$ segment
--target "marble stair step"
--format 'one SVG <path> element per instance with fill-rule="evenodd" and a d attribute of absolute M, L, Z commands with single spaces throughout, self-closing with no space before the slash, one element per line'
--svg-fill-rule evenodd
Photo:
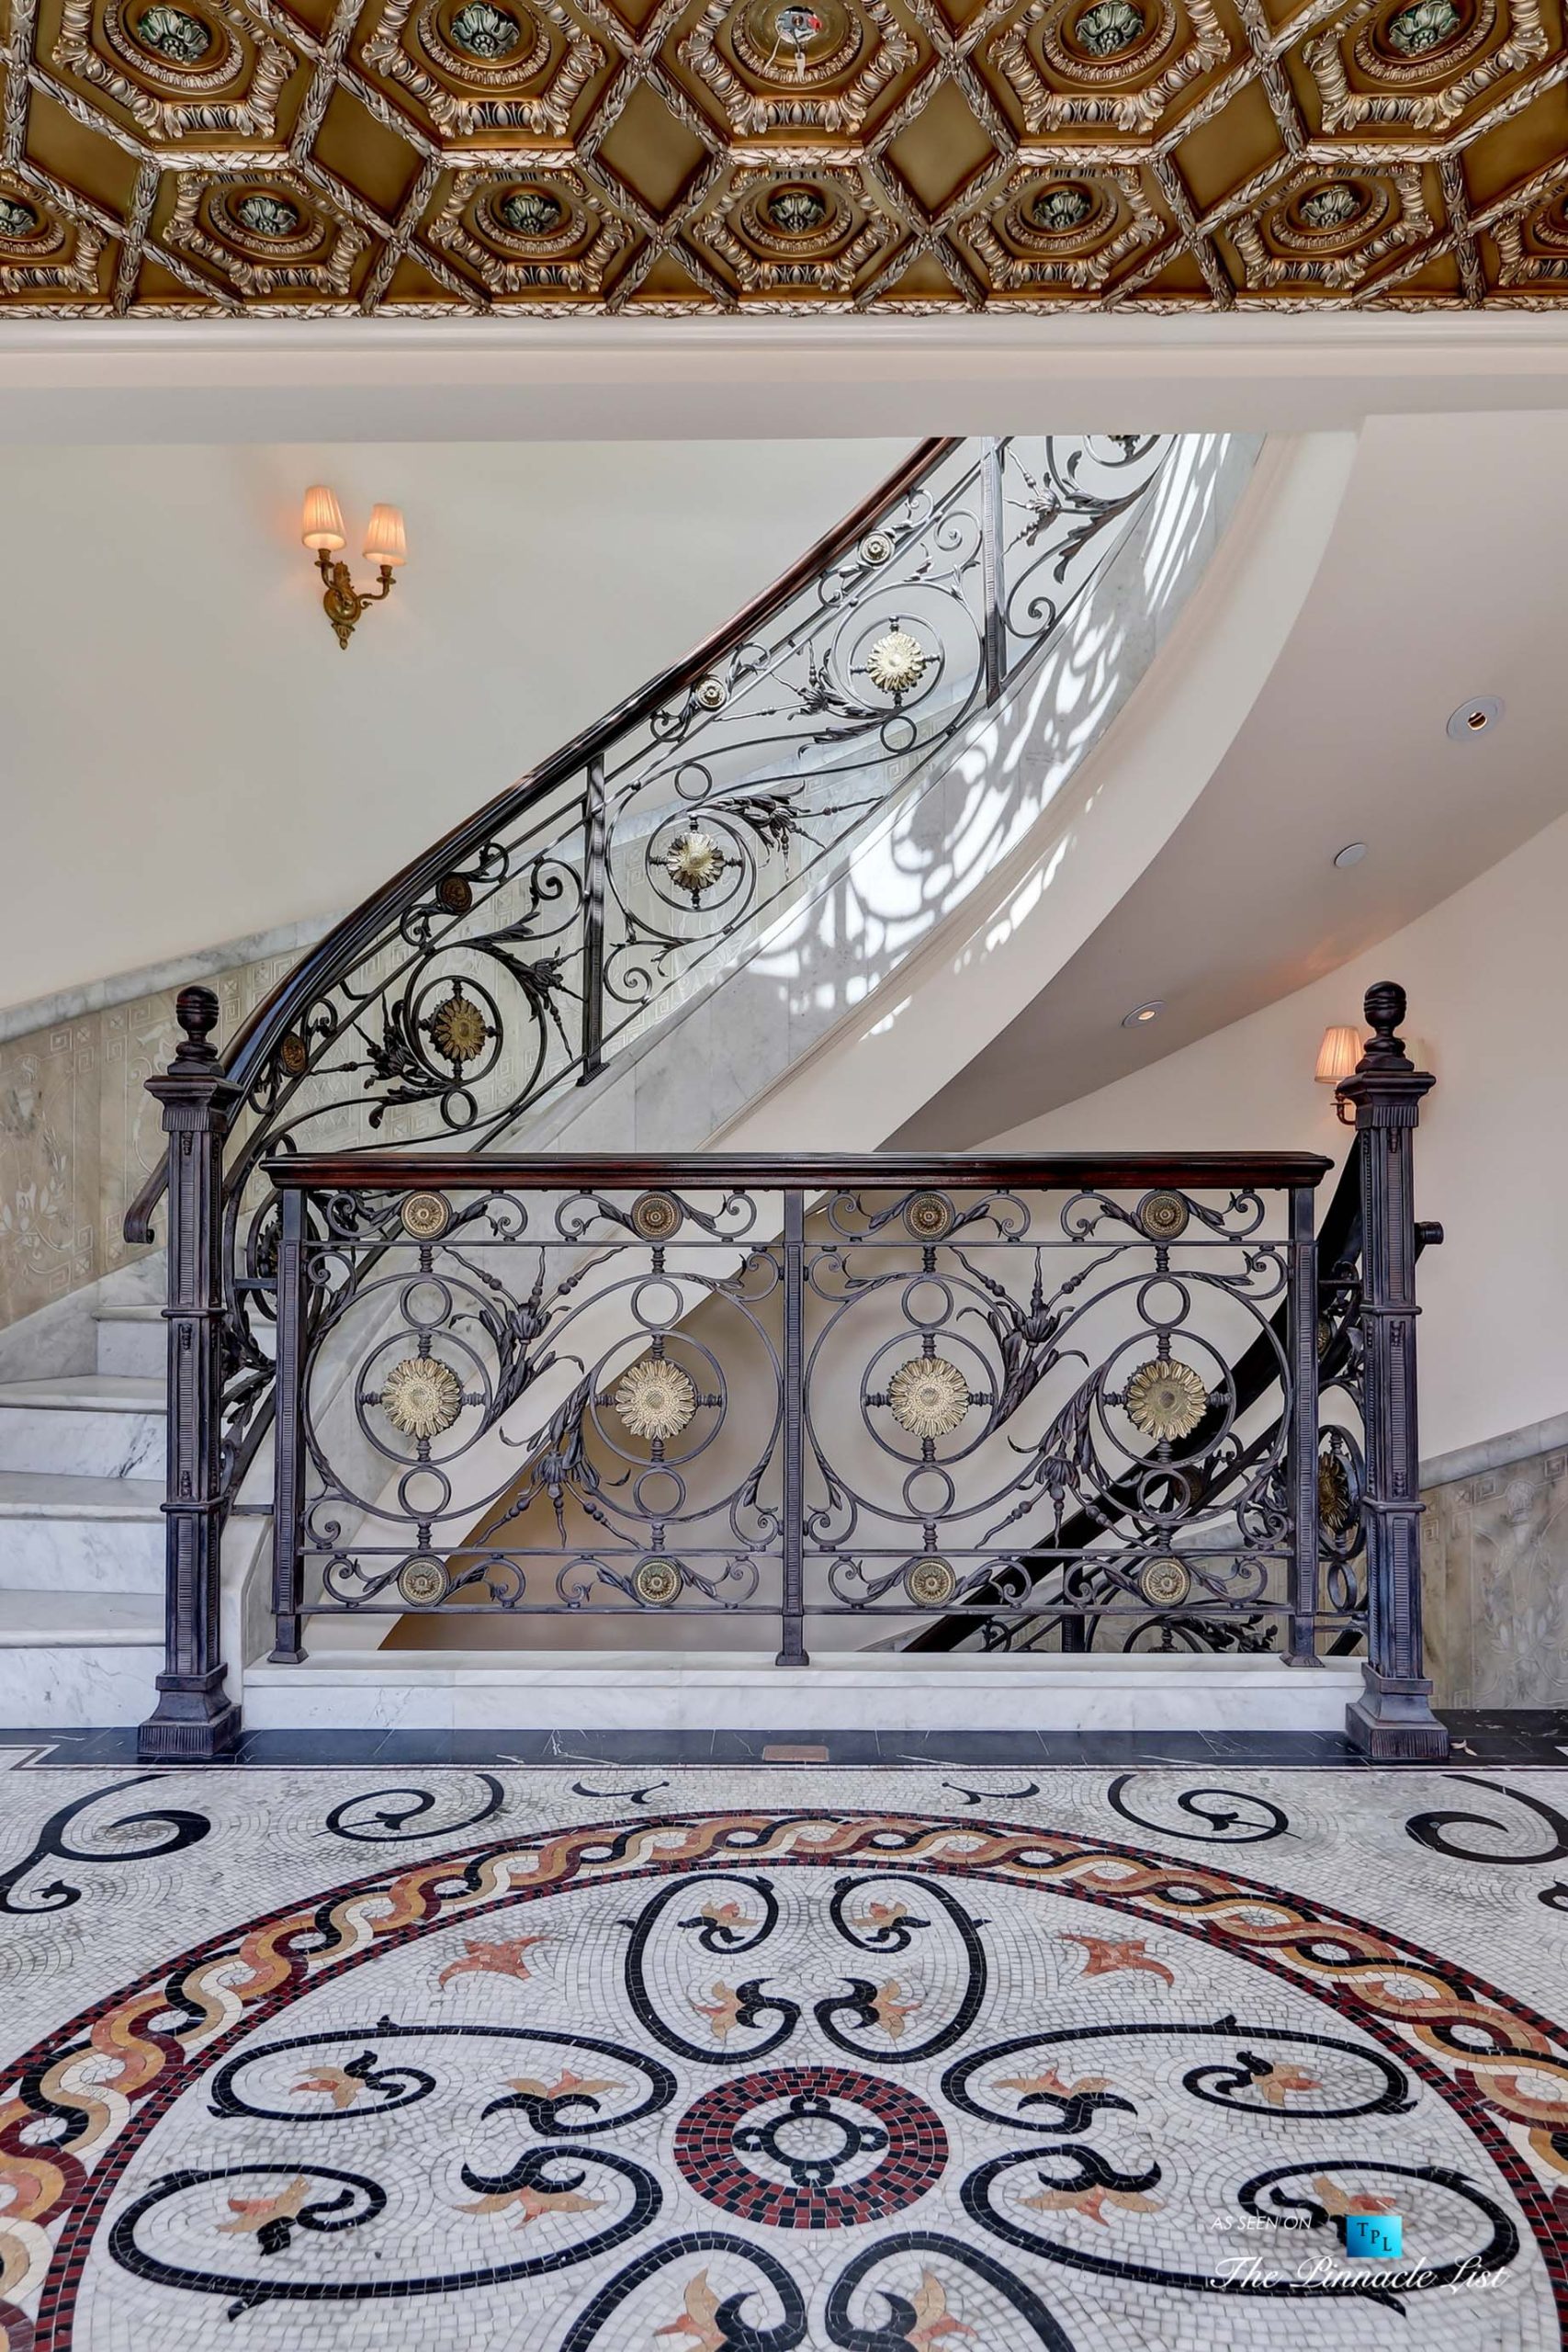
<path fill-rule="evenodd" d="M 37 1381 L 0 1384 L 0 1470 L 121 1478 L 162 1479 L 164 1461 L 164 1391 L 161 1381 L 120 1375 L 78 1374 Z"/>
<path fill-rule="evenodd" d="M 96 1310 L 97 1370 L 101 1374 L 164 1379 L 168 1331 L 162 1306 L 154 1302 L 105 1306 Z"/>
<path fill-rule="evenodd" d="M 145 1719 L 156 1702 L 155 1678 L 163 1664 L 163 1613 L 161 1600 L 151 1595 L 62 1589 L 0 1592 L 0 1724 L 129 1725 Z"/>
<path fill-rule="evenodd" d="M 78 1476 L 44 1473 L 0 1472 L 0 1591 L 69 1589 L 158 1595 L 163 1589 L 164 1557 L 164 1487 L 152 1479 Z"/>

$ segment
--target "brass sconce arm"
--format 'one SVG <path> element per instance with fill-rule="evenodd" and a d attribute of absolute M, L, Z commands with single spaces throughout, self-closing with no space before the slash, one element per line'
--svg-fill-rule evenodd
<path fill-rule="evenodd" d="M 385 600 L 395 583 L 396 574 L 393 566 L 384 563 L 378 567 L 378 588 L 368 593 L 355 590 L 348 565 L 324 548 L 317 551 L 318 564 L 325 587 L 321 604 L 341 648 L 346 650 L 352 634 L 362 614 L 374 603 Z"/>

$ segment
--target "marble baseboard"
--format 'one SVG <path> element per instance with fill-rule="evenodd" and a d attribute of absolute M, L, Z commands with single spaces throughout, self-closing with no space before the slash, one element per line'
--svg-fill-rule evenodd
<path fill-rule="evenodd" d="M 566 1723 L 590 1729 L 747 1730 L 763 1721 L 807 1724 L 818 1730 L 1212 1730 L 1341 1731 L 1346 1705 L 1362 1687 L 1359 1666 L 1298 1670 L 1269 1659 L 1179 1661 L 1111 1658 L 1055 1662 L 949 1659 L 919 1662 L 863 1655 L 802 1668 L 781 1668 L 760 1657 L 649 1666 L 614 1657 L 502 1664 L 480 1653 L 448 1653 L 435 1663 L 412 1654 L 310 1658 L 299 1668 L 254 1665 L 243 1677 L 244 1718 L 248 1729 L 322 1729 L 356 1725 L 411 1730 L 547 1729 Z"/>
<path fill-rule="evenodd" d="M 152 1712 L 157 1697 L 155 1679 L 163 1665 L 162 1639 L 0 1644 L 0 1727 L 41 1724 L 53 1728 L 140 1724 Z"/>

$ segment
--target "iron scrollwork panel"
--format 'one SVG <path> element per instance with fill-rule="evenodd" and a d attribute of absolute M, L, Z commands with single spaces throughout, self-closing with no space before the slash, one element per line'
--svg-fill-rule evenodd
<path fill-rule="evenodd" d="M 1291 1397 L 1291 1362 L 1275 1324 L 1288 1282 L 1287 1245 L 1256 1193 L 1213 1199 L 1168 1190 L 1134 1200 L 1105 1193 L 842 1193 L 829 1204 L 807 1261 L 807 1607 L 826 1613 L 972 1616 L 978 1628 L 1049 1640 L 1069 1621 L 1109 1642 L 1198 1637 L 1221 1644 L 1280 1613 L 1293 1532 L 1286 1469 L 1288 1417 L 1256 1430 L 1235 1391 L 1235 1364 L 1250 1343 L 1269 1351 L 1277 1394 Z"/>
<path fill-rule="evenodd" d="M 337 1193 L 313 1198 L 310 1273 L 315 1306 L 301 1376 L 301 1431 L 308 1468 L 298 1544 L 305 1608 L 429 1611 L 453 1603 L 491 1613 L 776 1611 L 784 1391 L 772 1305 L 781 1283 L 780 1257 L 756 1195 L 547 1193 L 487 1190 L 461 1194 Z"/>

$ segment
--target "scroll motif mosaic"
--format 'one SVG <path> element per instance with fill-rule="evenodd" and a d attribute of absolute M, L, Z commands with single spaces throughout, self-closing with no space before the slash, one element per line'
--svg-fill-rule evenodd
<path fill-rule="evenodd" d="M 1096 2352 L 1192 2344 L 1258 2352 L 1288 2339 L 1387 2352 L 1550 2352 L 1568 2305 L 1568 2030 L 1564 2028 L 1563 1776 L 1182 1775 L 919 1772 L 624 1776 L 445 1772 L 400 1788 L 361 1775 L 238 1771 L 127 1785 L 72 1773 L 16 1774 L 0 1880 L 9 1948 L 26 1962 L 0 2071 L 0 2341 L 12 2352 L 117 2352 L 126 2345 L 290 2352 L 326 2331 L 342 2352 L 406 2341 L 608 2352 L 667 2341 L 720 2352 Z M 1364 2222 L 1399 2224 L 1398 2256 L 1357 2256 Z"/>

